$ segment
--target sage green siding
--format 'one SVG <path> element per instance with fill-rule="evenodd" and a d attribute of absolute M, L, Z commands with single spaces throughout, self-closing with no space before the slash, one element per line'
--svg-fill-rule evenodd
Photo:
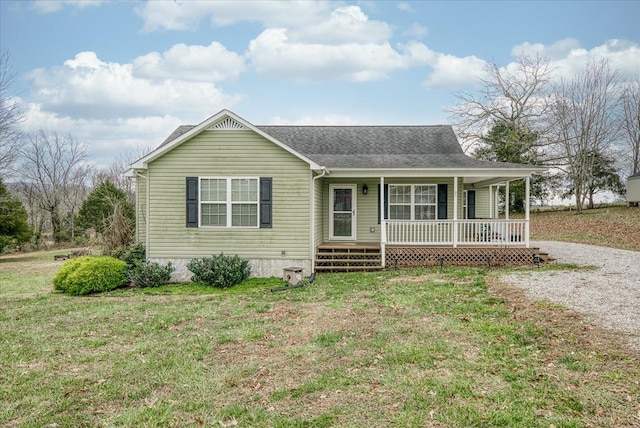
<path fill-rule="evenodd" d="M 482 187 L 484 188 L 473 189 L 476 193 L 476 203 L 475 210 L 476 218 L 489 218 L 489 187 Z"/>
<path fill-rule="evenodd" d="M 310 170 L 308 164 L 252 131 L 248 130 L 217 130 L 205 131 L 180 145 L 149 164 L 149 187 L 150 223 L 148 247 L 148 257 L 169 259 L 203 257 L 222 252 L 252 259 L 295 259 L 308 260 L 310 256 Z M 187 176 L 210 177 L 272 177 L 272 210 L 273 228 L 216 228 L 210 227 L 186 228 L 186 180 Z"/>
<path fill-rule="evenodd" d="M 147 191 L 147 181 L 146 176 L 136 176 L 136 235 L 136 240 L 146 245 L 146 239 L 147 213 L 146 209 L 147 205 L 146 203 Z"/>

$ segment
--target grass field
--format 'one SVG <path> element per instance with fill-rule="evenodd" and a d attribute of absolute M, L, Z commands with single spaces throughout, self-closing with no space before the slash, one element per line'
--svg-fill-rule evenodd
<path fill-rule="evenodd" d="M 573 211 L 543 212 L 531 214 L 531 240 L 554 240 L 585 243 L 623 249 L 640 251 L 640 208 L 632 208 L 624 206 L 615 206 L 591 210 L 585 210 L 580 215 Z"/>
<path fill-rule="evenodd" d="M 293 427 L 365 426 L 456 427 L 611 427 L 640 426 L 640 358 L 618 341 L 615 335 L 595 327 L 576 314 L 557 305 L 528 301 L 520 292 L 495 280 L 495 271 L 471 269 L 418 270 L 361 274 L 321 274 L 311 286 L 280 293 L 268 292 L 279 280 L 253 280 L 235 290 L 217 291 L 188 285 L 165 287 L 151 293 L 128 289 L 87 297 L 72 297 L 52 292 L 51 279 L 62 262 L 53 262 L 53 252 L 0 257 L 0 404 L 0 426 L 37 427 L 115 426 L 176 427 L 224 426 Z M 552 265 L 545 269 L 576 268 Z"/>

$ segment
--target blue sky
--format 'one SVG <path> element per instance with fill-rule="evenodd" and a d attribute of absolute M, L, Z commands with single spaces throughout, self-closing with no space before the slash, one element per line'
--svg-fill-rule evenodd
<path fill-rule="evenodd" d="M 640 77 L 640 1 L 516 1 L 512 2 L 376 1 L 343 2 L 193 1 L 0 1 L 0 46 L 9 52 L 17 77 L 13 89 L 25 109 L 25 130 L 49 129 L 70 134 L 87 145 L 92 161 L 101 166 L 110 163 L 116 156 L 156 146 L 179 124 L 196 124 L 226 107 L 255 124 L 433 124 L 450 122 L 445 108 L 456 103 L 454 92 L 473 89 L 486 61 L 507 67 L 520 52 L 548 56 L 559 77 L 569 77 L 589 59 L 606 57 L 624 80 Z"/>

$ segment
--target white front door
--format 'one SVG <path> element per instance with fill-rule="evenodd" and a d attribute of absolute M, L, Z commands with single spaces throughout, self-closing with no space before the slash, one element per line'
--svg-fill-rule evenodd
<path fill-rule="evenodd" d="M 331 196 L 330 205 L 330 239 L 335 240 L 356 240 L 356 199 L 357 189 L 356 185 L 330 185 Z"/>

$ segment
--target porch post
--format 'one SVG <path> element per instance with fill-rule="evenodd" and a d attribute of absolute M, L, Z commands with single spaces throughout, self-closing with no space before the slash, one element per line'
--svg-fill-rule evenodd
<path fill-rule="evenodd" d="M 383 269 L 385 268 L 386 260 L 386 254 L 385 250 L 386 244 L 386 222 L 385 218 L 384 187 L 384 176 L 380 176 L 380 193 L 379 197 L 380 203 L 380 228 L 381 254 L 381 264 Z"/>
<path fill-rule="evenodd" d="M 530 233 L 530 178 L 528 175 L 525 180 L 525 244 L 526 248 L 530 247 L 529 235 Z"/>
<path fill-rule="evenodd" d="M 489 188 L 489 218 L 493 218 L 493 185 L 490 185 Z"/>
<path fill-rule="evenodd" d="M 506 180 L 505 193 L 505 220 L 509 220 L 510 197 L 509 188 L 510 182 Z"/>
<path fill-rule="evenodd" d="M 457 247 L 458 235 L 458 192 L 458 177 L 454 175 L 454 180 L 453 215 L 453 248 Z"/>

